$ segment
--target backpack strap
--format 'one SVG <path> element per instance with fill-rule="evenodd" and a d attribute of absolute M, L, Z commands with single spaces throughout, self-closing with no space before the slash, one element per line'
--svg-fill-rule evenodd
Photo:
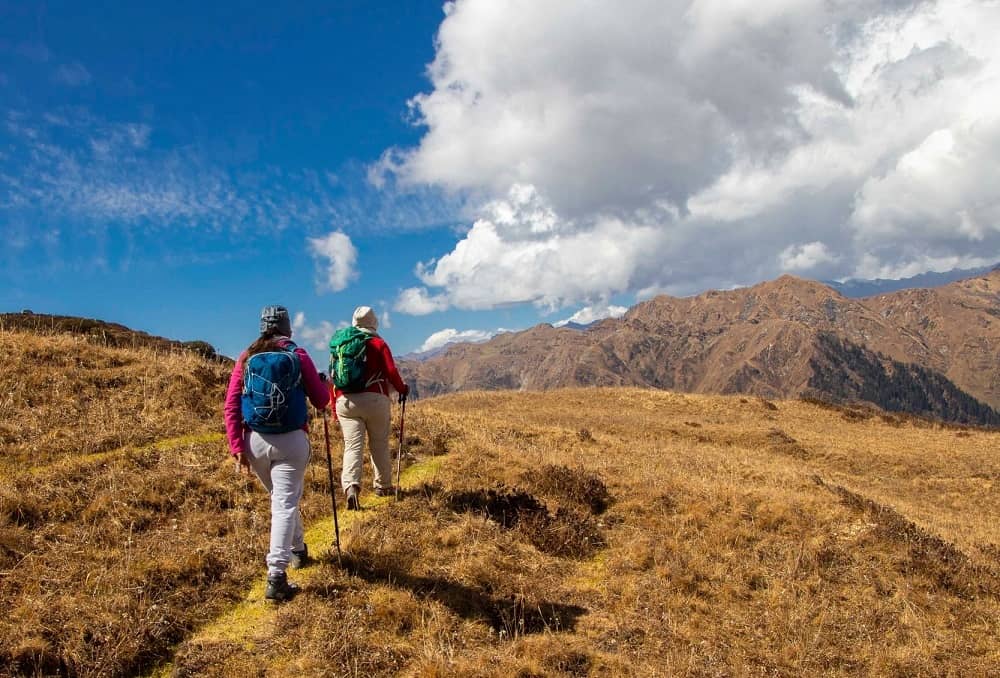
<path fill-rule="evenodd" d="M 294 352 L 298 347 L 290 338 L 284 338 L 279 345 L 280 348 L 286 351 L 290 352 Z"/>

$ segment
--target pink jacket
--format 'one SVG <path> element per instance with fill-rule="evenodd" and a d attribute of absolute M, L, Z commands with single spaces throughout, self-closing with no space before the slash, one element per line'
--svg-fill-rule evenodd
<path fill-rule="evenodd" d="M 245 447 L 245 434 L 247 429 L 243 421 L 241 407 L 243 380 L 243 365 L 247 355 L 244 351 L 239 357 L 232 371 L 225 399 L 224 414 L 227 436 L 230 452 L 233 456 L 247 451 Z M 300 360 L 303 385 L 309 401 L 318 409 L 324 409 L 329 403 L 330 394 L 320 378 L 314 364 L 306 351 L 298 346 L 294 350 Z M 291 340 L 279 338 L 279 345 L 285 346 Z M 309 430 L 306 424 L 302 429 Z"/>

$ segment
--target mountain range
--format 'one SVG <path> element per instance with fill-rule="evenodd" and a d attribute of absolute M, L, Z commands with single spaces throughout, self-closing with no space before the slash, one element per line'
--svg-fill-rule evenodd
<path fill-rule="evenodd" d="M 484 343 L 450 345 L 437 355 L 421 361 L 400 361 L 400 370 L 421 396 L 476 389 L 542 390 L 568 386 L 637 386 L 697 393 L 741 393 L 775 398 L 810 397 L 837 402 L 868 402 L 889 410 L 910 412 L 955 422 L 1000 425 L 1000 376 L 997 369 L 1000 340 L 1000 271 L 995 271 L 933 289 L 909 289 L 862 298 L 849 298 L 825 284 L 789 276 L 732 291 L 712 291 L 690 298 L 659 296 L 634 306 L 622 318 L 602 320 L 583 331 L 542 324 L 522 332 L 502 334 Z"/>
<path fill-rule="evenodd" d="M 898 279 L 849 279 L 842 282 L 836 281 L 821 281 L 848 297 L 857 298 L 872 296 L 912 288 L 928 288 L 940 286 L 968 278 L 981 276 L 1000 266 L 1000 264 L 995 264 L 991 266 L 963 269 L 954 269 L 942 272 L 930 271 L 906 278 Z"/>

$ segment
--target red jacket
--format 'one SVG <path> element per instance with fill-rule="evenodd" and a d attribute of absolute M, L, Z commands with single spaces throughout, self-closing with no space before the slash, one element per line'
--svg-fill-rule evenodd
<path fill-rule="evenodd" d="M 366 344 L 366 381 L 371 383 L 364 391 L 378 393 L 388 396 L 390 387 L 399 393 L 408 393 L 408 388 L 398 373 L 389 345 L 381 337 L 374 335 Z M 336 399 L 344 392 L 334 387 L 331 382 L 330 386 L 332 393 L 331 403 L 335 403 Z"/>

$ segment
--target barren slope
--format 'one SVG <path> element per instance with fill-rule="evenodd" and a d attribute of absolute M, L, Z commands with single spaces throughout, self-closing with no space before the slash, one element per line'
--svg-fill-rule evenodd
<path fill-rule="evenodd" d="M 918 341 L 919 347 L 889 347 L 881 350 L 903 361 L 907 355 L 917 356 L 920 363 L 944 374 L 971 394 L 995 406 L 1000 400 L 1000 270 L 988 275 L 957 282 L 940 288 L 907 290 L 889 295 L 882 295 L 865 300 L 867 305 Z"/>
<path fill-rule="evenodd" d="M 225 382 L 231 367 L 220 361 L 204 359 L 201 354 L 178 346 L 123 348 L 106 345 L 101 335 L 84 335 L 68 332 L 40 335 L 32 332 L 0 330 L 0 352 L 7 367 L 0 376 L 0 467 L 11 465 L 34 467 L 71 456 L 85 456 L 131 445 L 146 444 L 172 435 L 218 429 L 218 414 Z"/>
<path fill-rule="evenodd" d="M 990 405 L 1000 405 L 1000 377 L 996 368 L 1000 352 L 1000 294 L 1000 272 L 995 271 L 983 278 L 957 283 L 935 290 L 912 290 L 870 299 L 849 299 L 821 284 L 786 276 L 754 287 L 724 292 L 713 291 L 691 298 L 657 297 L 634 307 L 620 319 L 604 321 L 583 332 L 542 325 L 522 333 L 505 334 L 485 343 L 454 346 L 423 362 L 405 362 L 401 368 L 424 395 L 479 388 L 545 389 L 571 385 L 635 385 L 703 393 L 745 393 L 774 397 L 792 397 L 804 394 L 818 395 L 811 385 L 817 361 L 823 362 L 830 346 L 821 342 L 822 335 L 835 335 L 851 349 L 863 349 L 893 369 L 887 359 L 916 364 L 947 377 L 959 388 Z M 935 386 L 927 385 L 928 397 L 934 398 Z"/>

